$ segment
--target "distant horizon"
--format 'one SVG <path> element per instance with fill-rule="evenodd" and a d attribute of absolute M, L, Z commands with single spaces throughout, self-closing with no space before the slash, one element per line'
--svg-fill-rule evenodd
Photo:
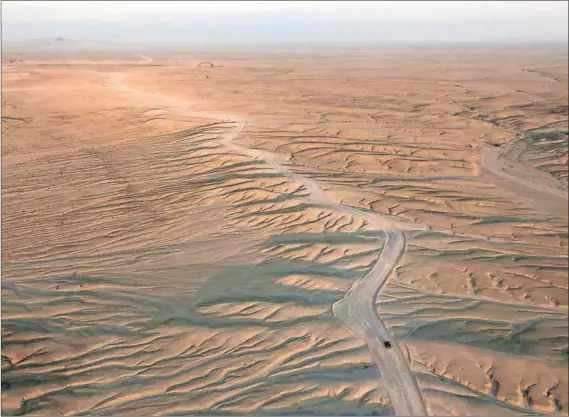
<path fill-rule="evenodd" d="M 445 2 L 438 1 L 402 2 L 380 1 L 321 1 L 286 1 L 192 2 L 116 1 L 112 2 L 80 1 L 61 2 L 57 1 L 2 1 L 2 41 L 58 37 L 73 39 L 88 39 L 95 42 L 129 39 L 129 43 L 138 42 L 227 44 L 276 43 L 384 43 L 388 44 L 459 43 L 543 43 L 566 42 L 569 35 L 567 16 L 569 11 L 567 2 L 553 1 L 498 1 L 476 2 L 461 1 Z"/>
<path fill-rule="evenodd" d="M 312 44 L 335 45 L 347 44 L 362 45 L 420 45 L 453 44 L 507 45 L 558 44 L 568 44 L 569 40 L 509 40 L 505 41 L 447 40 L 427 40 L 423 41 L 415 40 L 411 41 L 405 40 L 391 40 L 387 41 L 377 40 L 299 40 L 240 40 L 236 41 L 228 40 L 210 40 L 212 41 L 179 39 L 177 40 L 153 40 L 123 39 L 118 41 L 114 40 L 98 40 L 94 38 L 82 37 L 67 37 L 56 34 L 51 36 L 39 37 L 34 38 L 30 37 L 10 38 L 2 39 L 2 42 L 8 43 L 28 41 L 54 41 L 59 38 L 65 41 L 76 41 L 104 44 L 128 43 L 181 44 L 255 44 L 263 45 L 278 44 L 289 44 L 293 45 L 304 44 Z"/>
<path fill-rule="evenodd" d="M 128 40 L 123 39 L 119 41 L 100 40 L 89 38 L 68 38 L 63 36 L 55 35 L 50 37 L 36 38 L 2 39 L 2 46 L 8 50 L 14 46 L 34 46 L 38 47 L 45 46 L 63 49 L 76 46 L 84 48 L 89 47 L 114 49 L 126 47 L 146 48 L 163 47 L 167 48 L 190 47 L 200 48 L 217 47 L 221 48 L 228 47 L 244 47 L 259 48 L 282 47 L 300 48 L 308 47 L 343 48 L 361 49 L 366 48 L 378 49 L 385 48 L 443 48 L 453 47 L 476 48 L 486 48 L 495 49 L 503 47 L 532 47 L 536 46 L 565 47 L 569 45 L 569 41 L 453 41 L 365 41 L 359 40 L 327 41 L 273 40 L 264 41 L 252 40 L 231 41 L 227 40 L 207 41 L 181 40 L 167 40 L 143 41 L 134 39 Z M 56 39 L 62 39 L 61 43 Z"/>

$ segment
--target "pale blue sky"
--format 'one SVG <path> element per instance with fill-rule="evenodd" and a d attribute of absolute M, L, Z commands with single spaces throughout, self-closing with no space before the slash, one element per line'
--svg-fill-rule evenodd
<path fill-rule="evenodd" d="M 510 1 L 482 2 L 446 1 L 442 2 L 340 1 L 240 1 L 192 1 L 188 2 L 150 1 L 70 1 L 62 2 L 2 1 L 3 39 L 32 39 L 61 36 L 68 38 L 98 40 L 118 39 L 132 41 L 165 41 L 232 42 L 309 41 L 424 42 L 488 42 L 522 42 L 567 41 L 568 33 L 568 1 Z"/>

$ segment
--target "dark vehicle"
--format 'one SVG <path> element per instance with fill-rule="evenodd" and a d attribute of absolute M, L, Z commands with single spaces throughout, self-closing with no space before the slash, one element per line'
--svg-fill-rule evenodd
<path fill-rule="evenodd" d="M 384 347 L 388 349 L 390 349 L 392 346 L 390 342 L 389 341 L 385 341 L 384 343 Z"/>

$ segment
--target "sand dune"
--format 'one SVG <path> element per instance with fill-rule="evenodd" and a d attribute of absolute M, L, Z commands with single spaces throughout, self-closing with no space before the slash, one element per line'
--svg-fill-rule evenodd
<path fill-rule="evenodd" d="M 399 408 L 388 369 L 376 366 L 375 336 L 366 339 L 331 310 L 358 281 L 370 276 L 389 257 L 389 230 L 397 230 L 405 240 L 404 252 L 386 272 L 376 303 L 373 290 L 362 293 L 370 303 L 370 323 L 377 312 L 397 347 L 429 415 L 516 415 L 547 414 L 568 415 L 567 212 L 560 209 L 567 192 L 567 57 L 552 55 L 496 56 L 456 54 L 426 57 L 409 52 L 410 56 L 354 57 L 313 62 L 305 58 L 271 59 L 260 56 L 223 60 L 221 68 L 196 68 L 198 61 L 161 62 L 160 54 L 151 54 L 153 66 L 121 61 L 29 61 L 3 66 L 2 88 L 3 240 L 2 319 L 2 412 L 10 415 L 159 415 L 193 413 L 332 414 L 393 415 Z M 545 199 L 528 190 L 527 180 L 549 188 Z M 489 149 L 511 179 L 482 157 Z"/>

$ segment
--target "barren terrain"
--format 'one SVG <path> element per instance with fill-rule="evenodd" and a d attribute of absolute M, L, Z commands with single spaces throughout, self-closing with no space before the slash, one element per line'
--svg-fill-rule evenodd
<path fill-rule="evenodd" d="M 319 414 L 344 415 L 568 415 L 568 227 L 567 223 L 568 117 L 567 54 L 530 51 L 494 52 L 411 51 L 322 57 L 218 56 L 211 69 L 187 53 L 172 57 L 150 51 L 123 58 L 4 57 L 2 80 L 2 413 L 26 415 Z"/>

